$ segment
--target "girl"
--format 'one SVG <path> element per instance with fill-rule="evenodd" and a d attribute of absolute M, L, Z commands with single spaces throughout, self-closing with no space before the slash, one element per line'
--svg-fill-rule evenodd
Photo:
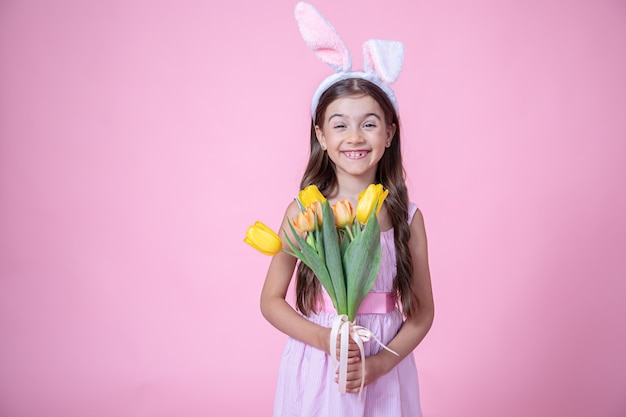
<path fill-rule="evenodd" d="M 280 367 L 273 416 L 321 417 L 354 416 L 421 417 L 417 373 L 412 352 L 425 336 L 432 325 L 434 310 L 427 254 L 426 236 L 422 214 L 408 199 L 401 153 L 400 128 L 394 95 L 386 85 L 364 73 L 343 71 L 333 83 L 323 82 L 313 98 L 309 161 L 301 182 L 301 188 L 315 184 L 332 205 L 346 198 L 356 207 L 358 196 L 369 184 L 380 183 L 389 193 L 378 216 L 381 232 L 382 259 L 379 272 L 370 294 L 372 302 L 363 303 L 355 320 L 357 324 L 370 330 L 398 356 L 371 342 L 365 344 L 365 357 L 359 357 L 359 352 L 352 342 L 349 355 L 347 394 L 339 393 L 336 374 L 330 353 L 330 328 L 336 314 L 328 297 L 310 269 L 285 252 L 275 255 L 270 263 L 260 300 L 262 314 L 272 325 L 289 336 Z M 294 200 L 287 208 L 281 227 L 281 238 L 285 248 L 289 221 L 301 211 Z M 296 266 L 296 312 L 285 299 Z M 362 376 L 366 386 L 360 399 L 358 395 Z M 365 364 L 363 376 L 361 370 L 361 360 Z"/>

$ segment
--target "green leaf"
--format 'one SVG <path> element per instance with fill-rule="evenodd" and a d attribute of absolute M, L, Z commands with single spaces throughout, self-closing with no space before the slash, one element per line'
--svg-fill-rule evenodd
<path fill-rule="evenodd" d="M 350 239 L 346 232 L 344 232 L 343 237 L 340 244 L 341 256 L 343 260 L 343 258 L 348 247 L 350 243 Z"/>
<path fill-rule="evenodd" d="M 297 258 L 302 260 L 304 256 L 297 246 L 295 246 L 287 236 L 287 235 L 284 229 L 283 230 L 283 231 L 285 234 L 286 239 L 288 244 L 292 251 L 292 254 Z"/>
<path fill-rule="evenodd" d="M 299 235 L 290 221 L 288 222 L 294 237 L 300 248 L 299 250 L 286 234 L 286 239 L 288 244 L 296 256 L 311 269 L 318 279 L 329 295 L 336 309 L 338 309 L 336 293 L 328 270 L 321 256 L 301 237 Z M 320 242 L 319 239 L 316 243 L 319 248 Z"/>
<path fill-rule="evenodd" d="M 370 214 L 366 224 L 362 232 L 358 234 L 347 249 L 343 259 L 346 273 L 347 304 L 349 321 L 353 321 L 360 305 L 367 294 L 371 289 L 378 274 L 382 255 L 381 251 L 380 236 L 380 228 L 374 209 Z"/>
<path fill-rule="evenodd" d="M 321 236 L 321 231 L 319 227 L 319 223 L 317 220 L 317 216 L 316 214 L 315 221 L 315 229 L 314 234 L 315 240 L 317 244 L 316 245 L 318 253 L 323 263 L 326 264 L 324 248 L 324 242 Z"/>
<path fill-rule="evenodd" d="M 339 246 L 339 236 L 335 225 L 334 216 L 329 202 L 327 202 L 322 205 L 323 221 L 321 229 L 322 239 L 324 246 L 321 250 L 324 254 L 325 261 L 335 293 L 337 302 L 336 307 L 338 314 L 347 314 L 347 309 L 346 286 L 344 275 L 344 271 L 341 254 Z"/>

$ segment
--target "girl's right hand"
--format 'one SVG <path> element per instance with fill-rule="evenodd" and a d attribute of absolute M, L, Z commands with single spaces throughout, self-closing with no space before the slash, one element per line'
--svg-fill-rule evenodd
<path fill-rule="evenodd" d="M 358 346 L 354 340 L 349 336 L 348 355 L 348 364 L 358 363 L 361 359 L 360 356 L 360 352 Z M 335 354 L 338 361 L 339 360 L 340 354 L 340 345 L 341 341 L 340 339 L 341 335 L 337 335 L 337 346 Z"/>

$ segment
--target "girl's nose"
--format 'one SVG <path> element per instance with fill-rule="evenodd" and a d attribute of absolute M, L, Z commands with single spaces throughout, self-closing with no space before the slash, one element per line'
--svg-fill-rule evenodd
<path fill-rule="evenodd" d="M 359 143 L 363 141 L 363 138 L 359 131 L 353 131 L 349 133 L 345 140 L 349 143 Z"/>

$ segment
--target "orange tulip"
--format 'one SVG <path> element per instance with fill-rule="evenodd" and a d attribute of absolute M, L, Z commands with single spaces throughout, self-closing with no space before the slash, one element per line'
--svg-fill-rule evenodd
<path fill-rule="evenodd" d="M 304 211 L 299 213 L 294 220 L 293 218 L 293 224 L 296 229 L 301 232 L 310 232 L 315 230 L 316 226 L 316 212 L 313 207 L 309 207 Z"/>
<path fill-rule="evenodd" d="M 335 225 L 339 228 L 343 228 L 347 227 L 351 225 L 353 221 L 355 216 L 355 212 L 353 207 L 349 200 L 345 199 L 338 202 L 332 207 L 334 215 L 335 221 Z"/>
<path fill-rule="evenodd" d="M 317 216 L 318 222 L 318 226 L 322 226 L 323 222 L 323 217 L 322 202 L 316 201 L 315 201 L 310 204 L 308 208 L 309 208 L 314 211 Z"/>

